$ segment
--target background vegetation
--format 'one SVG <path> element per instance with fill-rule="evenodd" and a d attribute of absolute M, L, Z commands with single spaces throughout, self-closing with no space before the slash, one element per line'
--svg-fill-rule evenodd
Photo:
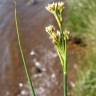
<path fill-rule="evenodd" d="M 75 82 L 75 87 L 73 89 L 73 96 L 96 96 L 96 91 L 95 93 L 96 89 L 96 31 L 95 33 L 96 29 L 96 0 L 68 0 L 68 17 L 66 21 L 67 22 L 65 26 L 66 26 L 66 28 L 72 32 L 72 35 L 76 34 L 75 35 L 76 37 L 81 38 L 86 45 L 86 47 L 84 47 L 85 53 L 83 57 L 81 58 L 80 63 L 78 60 L 78 65 L 80 68 L 79 72 L 77 69 L 77 75 L 75 74 L 76 75 Z"/>

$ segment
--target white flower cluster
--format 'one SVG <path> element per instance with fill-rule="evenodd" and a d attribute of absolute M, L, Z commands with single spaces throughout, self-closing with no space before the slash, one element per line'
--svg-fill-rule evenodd
<path fill-rule="evenodd" d="M 55 29 L 53 25 L 49 25 L 49 26 L 45 28 L 45 30 L 50 36 L 53 41 L 54 44 L 55 42 L 55 44 L 59 43 L 61 36 L 60 38 L 61 34 L 60 36 L 60 31 L 58 29 L 56 33 Z M 65 39 L 69 40 L 70 36 L 70 32 L 66 30 L 62 33 L 64 34 L 64 39 Z"/>
<path fill-rule="evenodd" d="M 45 30 L 50 36 L 53 42 L 53 43 L 58 44 L 60 43 L 62 37 L 60 36 L 62 35 L 64 36 L 63 39 L 69 39 L 69 32 L 65 30 L 64 32 L 63 30 L 63 34 L 62 34 L 61 30 L 62 26 L 62 13 L 64 10 L 64 3 L 62 2 L 53 2 L 52 4 L 48 4 L 48 6 L 46 8 L 48 11 L 54 15 L 56 19 L 59 26 L 60 30 L 57 30 L 57 33 L 54 26 L 53 25 L 49 25 L 49 26 L 45 28 Z"/>
<path fill-rule="evenodd" d="M 58 43 L 58 41 L 60 37 L 60 32 L 58 30 L 56 33 L 54 26 L 53 25 L 49 25 L 49 26 L 45 28 L 45 30 L 50 36 L 54 44 L 55 42 L 55 44 Z"/>
<path fill-rule="evenodd" d="M 51 13 L 53 13 L 53 14 L 57 12 L 62 13 L 64 10 L 64 2 L 53 2 L 52 4 L 48 4 L 47 8 L 46 6 L 45 8 Z"/>
<path fill-rule="evenodd" d="M 67 30 L 65 30 L 64 33 L 64 39 L 65 39 L 69 40 L 70 36 L 70 32 Z"/>
<path fill-rule="evenodd" d="M 56 31 L 55 30 L 54 26 L 53 25 L 49 25 L 49 26 L 45 28 L 45 31 L 52 34 L 52 32 Z"/>

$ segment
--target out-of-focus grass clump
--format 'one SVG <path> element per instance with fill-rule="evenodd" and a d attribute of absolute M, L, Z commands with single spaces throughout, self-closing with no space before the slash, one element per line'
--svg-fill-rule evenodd
<path fill-rule="evenodd" d="M 75 87 L 73 89 L 73 96 L 96 96 L 96 31 L 95 33 L 96 29 L 96 0 L 68 0 L 68 16 L 67 21 L 65 26 L 67 26 L 65 27 L 78 37 L 82 37 L 86 38 L 84 40 L 84 44 L 85 42 L 87 46 L 84 49 L 86 53 L 84 56 L 84 57 L 81 58 L 81 62 L 82 64 L 78 66 L 82 66 L 81 70 L 77 71 L 76 74 L 78 71 L 78 76 L 75 76 L 79 78 L 77 80 L 76 78 Z M 84 67 L 86 68 L 83 68 Z"/>
<path fill-rule="evenodd" d="M 69 11 L 68 15 L 68 19 L 66 25 L 66 27 L 70 29 L 70 31 L 75 32 L 78 34 L 79 32 L 79 36 L 81 33 L 87 32 L 89 28 L 91 23 L 92 23 L 92 19 L 96 19 L 95 16 L 96 18 L 96 12 L 95 14 L 96 10 L 96 0 L 68 0 L 68 7 L 69 5 L 68 13 Z"/>

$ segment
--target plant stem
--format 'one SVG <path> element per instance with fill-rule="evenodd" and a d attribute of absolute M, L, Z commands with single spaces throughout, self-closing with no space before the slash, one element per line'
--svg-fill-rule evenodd
<path fill-rule="evenodd" d="M 61 37 L 60 35 L 61 39 L 60 37 L 61 43 L 61 44 L 63 47 L 64 48 L 60 50 L 63 50 L 64 54 L 64 58 L 62 58 L 61 54 L 63 53 L 59 54 L 61 53 L 59 51 L 57 47 L 57 51 L 61 62 L 63 66 L 61 67 L 63 67 L 64 81 L 64 96 L 67 96 L 67 40 L 66 35 L 64 40 L 64 36 L 63 31 L 62 22 L 60 22 L 59 18 L 56 13 L 55 15 L 54 13 L 54 15 L 56 19 L 60 30 L 60 33 Z"/>
<path fill-rule="evenodd" d="M 59 56 L 61 63 L 63 62 L 62 66 L 63 65 L 63 72 L 64 72 L 64 96 L 67 96 L 67 40 L 65 36 L 65 39 L 64 40 L 63 27 L 62 27 L 62 23 L 60 21 L 57 15 L 55 17 L 59 26 L 60 32 L 62 33 L 60 34 L 61 36 L 60 37 L 61 37 L 61 43 L 63 47 L 63 51 L 64 51 L 64 60 L 62 60 L 62 58 L 61 58 L 62 56 Z M 61 55 L 59 54 L 59 55 Z M 63 61 L 64 61 L 64 62 Z"/>
<path fill-rule="evenodd" d="M 54 13 L 54 16 L 58 24 L 60 31 L 62 30 L 62 25 L 57 14 L 58 13 Z"/>
<path fill-rule="evenodd" d="M 17 14 L 16 5 L 16 1 L 14 0 L 15 10 L 15 20 L 16 30 L 18 42 L 19 47 L 22 60 L 25 72 L 26 76 L 27 79 L 31 90 L 32 95 L 30 96 L 36 96 L 36 95 L 33 85 L 29 72 L 27 66 L 24 55 L 21 44 L 20 36 L 19 31 L 18 25 Z"/>
<path fill-rule="evenodd" d="M 65 43 L 64 48 L 65 46 L 64 51 L 65 49 L 64 56 L 64 69 L 63 67 L 64 71 L 63 69 L 64 73 L 64 96 L 67 96 L 67 41 L 65 36 L 65 41 L 64 45 Z"/>
<path fill-rule="evenodd" d="M 61 55 L 60 50 L 59 51 L 57 47 L 57 52 L 61 63 L 63 67 L 63 59 Z"/>

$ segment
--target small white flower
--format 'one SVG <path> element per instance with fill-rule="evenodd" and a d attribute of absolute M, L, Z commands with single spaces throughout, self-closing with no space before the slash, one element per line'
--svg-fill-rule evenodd
<path fill-rule="evenodd" d="M 64 2 L 58 2 L 58 9 L 60 12 L 61 14 L 64 10 Z"/>
<path fill-rule="evenodd" d="M 60 32 L 61 31 L 57 30 L 57 36 L 60 36 Z"/>
<path fill-rule="evenodd" d="M 58 2 L 58 6 L 62 8 L 64 8 L 64 2 L 60 1 L 62 2 Z"/>
<path fill-rule="evenodd" d="M 67 41 L 70 37 L 70 32 L 66 30 L 64 32 L 64 40 L 66 37 Z"/>
<path fill-rule="evenodd" d="M 48 4 L 48 6 L 44 8 L 47 8 L 45 9 L 52 13 L 56 12 L 55 11 L 56 3 L 53 2 L 52 4 Z"/>
<path fill-rule="evenodd" d="M 50 32 L 51 33 L 55 31 L 55 29 L 53 25 L 49 25 L 49 26 L 45 28 L 45 31 L 49 33 Z"/>

